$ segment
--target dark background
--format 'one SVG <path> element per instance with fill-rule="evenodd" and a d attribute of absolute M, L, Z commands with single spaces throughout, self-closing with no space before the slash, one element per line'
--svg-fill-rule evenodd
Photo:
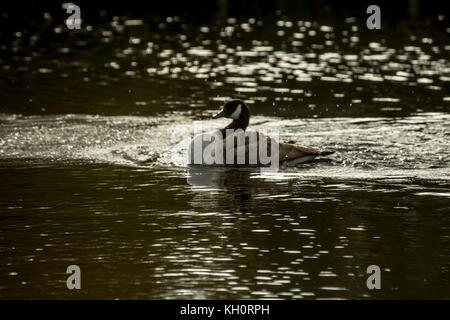
<path fill-rule="evenodd" d="M 445 1 L 415 0 L 386 1 L 346 0 L 342 1 L 324 0 L 204 0 L 188 1 L 182 0 L 148 1 L 129 0 L 125 1 L 112 1 L 100 0 L 96 1 L 84 0 L 79 0 L 73 2 L 82 8 L 82 19 L 88 23 L 95 23 L 102 11 L 106 11 L 108 15 L 118 14 L 123 15 L 129 14 L 138 17 L 143 17 L 177 15 L 189 15 L 198 19 L 219 13 L 232 16 L 251 16 L 255 18 L 266 18 L 278 14 L 289 15 L 304 15 L 313 19 L 340 16 L 354 16 L 358 17 L 367 16 L 366 9 L 371 4 L 379 5 L 382 10 L 382 19 L 394 20 L 401 19 L 431 18 L 448 11 L 449 3 Z M 62 1 L 25 0 L 27 1 L 10 1 L 2 3 L 1 13 L 8 13 L 10 20 L 14 20 L 13 24 L 22 24 L 27 21 L 37 21 L 42 18 L 42 12 L 50 12 L 52 16 L 67 15 L 62 8 Z M 6 25 L 1 25 L 3 30 Z"/>

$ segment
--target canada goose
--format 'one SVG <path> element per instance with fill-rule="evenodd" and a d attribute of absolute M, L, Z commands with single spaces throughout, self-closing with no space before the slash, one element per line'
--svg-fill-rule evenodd
<path fill-rule="evenodd" d="M 252 148 L 252 141 L 249 137 L 252 133 L 257 134 L 257 141 L 266 143 L 262 145 L 258 143 L 259 148 L 267 146 L 267 153 L 271 154 L 271 142 L 277 140 L 257 132 L 246 131 L 250 118 L 250 112 L 245 102 L 239 99 L 234 99 L 227 102 L 219 113 L 213 117 L 214 119 L 223 117 L 232 119 L 232 122 L 224 128 L 209 134 L 206 140 L 204 135 L 197 135 L 191 142 L 189 164 L 219 164 L 206 161 L 194 159 L 194 150 L 200 150 L 200 155 L 204 157 L 206 153 L 212 157 L 217 156 L 217 151 L 223 149 L 219 159 L 224 159 L 226 153 L 231 151 L 233 156 L 231 163 L 227 157 L 225 161 L 221 161 L 220 164 L 245 165 L 268 165 L 261 160 L 259 150 Z M 297 164 L 311 160 L 318 156 L 326 156 L 334 153 L 334 151 L 321 149 L 299 145 L 293 140 L 288 142 L 278 142 L 278 164 L 282 165 L 293 166 Z M 245 132 L 245 140 L 242 140 L 239 146 L 239 137 L 236 144 L 233 136 L 232 144 L 228 144 L 226 140 L 230 139 L 230 133 Z M 245 151 L 245 160 L 238 162 L 239 147 Z M 256 150 L 256 154 L 253 162 L 251 154 L 252 150 Z M 209 141 L 211 136 L 214 136 L 214 142 Z M 220 142 L 220 147 L 215 143 Z M 252 140 L 254 141 L 256 146 L 256 140 Z"/>

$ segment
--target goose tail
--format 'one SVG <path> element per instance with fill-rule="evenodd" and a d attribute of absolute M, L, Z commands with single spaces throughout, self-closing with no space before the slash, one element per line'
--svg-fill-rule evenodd
<path fill-rule="evenodd" d="M 319 155 L 321 156 L 325 156 L 330 155 L 336 152 L 332 150 L 320 150 L 320 151 Z"/>

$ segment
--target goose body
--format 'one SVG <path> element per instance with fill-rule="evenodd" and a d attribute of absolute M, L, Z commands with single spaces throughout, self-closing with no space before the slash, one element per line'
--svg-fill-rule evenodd
<path fill-rule="evenodd" d="M 212 118 L 218 118 L 223 117 L 233 119 L 229 125 L 222 129 L 207 133 L 197 135 L 191 142 L 189 150 L 189 164 L 218 165 L 245 165 L 266 166 L 268 157 L 278 162 L 278 165 L 292 166 L 309 161 L 318 156 L 326 156 L 335 152 L 333 151 L 310 147 L 297 144 L 295 141 L 281 142 L 262 133 L 257 131 L 248 131 L 246 130 L 249 123 L 250 113 L 246 104 L 241 99 L 235 99 L 227 102 L 224 106 L 222 111 Z"/>

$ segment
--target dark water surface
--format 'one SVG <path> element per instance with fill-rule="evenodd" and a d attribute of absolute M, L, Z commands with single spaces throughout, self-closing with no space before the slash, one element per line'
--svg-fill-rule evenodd
<path fill-rule="evenodd" d="M 0 60 L 0 298 L 105 298 L 109 299 L 220 298 L 230 299 L 253 298 L 309 299 L 314 298 L 450 298 L 450 177 L 449 172 L 450 74 L 448 17 L 442 16 L 427 20 L 387 22 L 380 31 L 367 31 L 364 20 L 348 17 L 327 21 L 278 17 L 272 20 L 213 17 L 197 20 L 173 16 L 149 20 L 103 14 L 96 25 L 84 25 L 82 30 L 69 32 L 63 23 L 46 14 L 40 23 L 2 34 Z M 338 151 L 329 158 L 272 173 L 246 169 L 187 168 L 184 145 L 196 125 L 211 130 L 227 122 L 209 119 L 226 98 L 238 96 L 248 101 L 252 112 L 251 127 L 278 129 L 282 138 Z M 82 269 L 82 289 L 74 292 L 66 289 L 66 268 L 73 263 Z M 381 269 L 381 290 L 367 290 L 367 266 L 378 265 Z M 8 22 L 8 15 L 1 14 L 2 23 Z"/>

